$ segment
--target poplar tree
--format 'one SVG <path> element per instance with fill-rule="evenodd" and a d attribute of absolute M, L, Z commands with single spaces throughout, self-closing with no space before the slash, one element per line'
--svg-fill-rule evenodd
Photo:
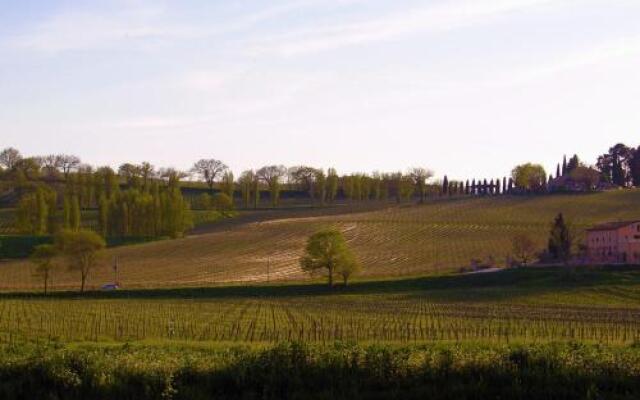
<path fill-rule="evenodd" d="M 77 231 L 80 229 L 81 223 L 81 211 L 78 196 L 73 195 L 71 199 L 71 206 L 70 225 L 72 230 Z"/>
<path fill-rule="evenodd" d="M 327 188 L 327 194 L 329 202 L 333 203 L 337 197 L 339 186 L 339 178 L 337 172 L 334 168 L 329 168 L 327 175 L 327 180 L 326 184 Z"/>

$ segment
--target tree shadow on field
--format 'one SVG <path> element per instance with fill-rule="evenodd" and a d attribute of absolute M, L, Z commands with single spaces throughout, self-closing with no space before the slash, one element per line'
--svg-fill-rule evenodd
<path fill-rule="evenodd" d="M 36 292 L 14 292 L 0 293 L 0 299 L 193 299 L 292 298 L 310 296 L 361 295 L 394 295 L 438 301 L 451 301 L 460 302 L 481 300 L 486 301 L 514 300 L 522 296 L 541 295 L 586 288 L 603 289 L 610 286 L 621 287 L 640 286 L 640 267 L 627 267 L 585 267 L 570 272 L 564 267 L 536 267 L 506 270 L 490 273 L 366 281 L 355 281 L 347 287 L 338 286 L 331 288 L 319 283 L 299 283 L 257 284 L 249 286 L 232 286 L 164 289 L 136 289 L 107 292 L 95 291 L 82 294 L 74 291 L 53 292 L 46 296 Z"/>

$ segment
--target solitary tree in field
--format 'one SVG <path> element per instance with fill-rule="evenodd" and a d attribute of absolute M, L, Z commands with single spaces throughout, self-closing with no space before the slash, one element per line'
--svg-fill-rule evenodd
<path fill-rule="evenodd" d="M 328 282 L 330 287 L 333 287 L 334 275 L 337 273 L 341 275 L 346 285 L 350 277 L 359 270 L 359 266 L 353 254 L 348 247 L 344 237 L 340 231 L 331 229 L 318 232 L 311 236 L 308 240 L 305 250 L 305 255 L 301 258 L 300 263 L 303 270 L 312 273 L 321 270 L 326 269 L 328 273 Z"/>
<path fill-rule="evenodd" d="M 215 181 L 217 177 L 222 175 L 229 168 L 222 161 L 214 159 L 202 159 L 197 161 L 192 168 L 192 172 L 198 174 L 206 183 L 211 191 L 213 190 L 213 186 Z"/>
<path fill-rule="evenodd" d="M 54 245 L 44 244 L 35 247 L 34 251 L 30 257 L 31 261 L 36 265 L 34 275 L 43 279 L 44 287 L 44 293 L 46 296 L 48 289 L 48 284 L 54 265 L 54 260 L 57 255 L 57 250 Z"/>
<path fill-rule="evenodd" d="M 536 247 L 535 243 L 528 235 L 524 234 L 517 234 L 512 240 L 513 252 L 517 261 L 522 265 L 525 266 L 535 257 L 536 251 Z"/>
<path fill-rule="evenodd" d="M 81 292 L 84 292 L 86 281 L 91 269 L 95 267 L 102 252 L 106 245 L 104 239 L 94 232 L 85 230 L 79 231 L 62 231 L 56 239 L 58 249 L 67 257 L 70 270 L 79 271 L 81 275 Z"/>

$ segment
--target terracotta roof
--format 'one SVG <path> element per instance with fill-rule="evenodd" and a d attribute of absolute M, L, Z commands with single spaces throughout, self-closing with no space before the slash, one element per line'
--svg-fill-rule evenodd
<path fill-rule="evenodd" d="M 586 230 L 588 231 L 603 231 L 616 230 L 627 226 L 636 223 L 640 223 L 640 220 L 635 220 L 631 221 L 628 221 L 612 222 L 600 224 L 590 228 Z"/>

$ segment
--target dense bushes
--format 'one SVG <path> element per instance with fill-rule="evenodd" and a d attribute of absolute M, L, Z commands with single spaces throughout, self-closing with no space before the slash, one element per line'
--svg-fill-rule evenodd
<path fill-rule="evenodd" d="M 437 399 L 470 398 L 566 399 L 585 398 L 630 399 L 640 397 L 640 350 L 633 348 L 612 348 L 578 345 L 549 345 L 498 347 L 467 345 L 397 347 L 338 345 L 330 348 L 310 347 L 294 344 L 285 344 L 265 350 L 242 348 L 207 350 L 194 348 L 150 347 L 116 347 L 75 349 L 5 349 L 0 352 L 0 398 L 77 399 L 162 399 L 260 398 L 265 399 L 300 398 L 308 399 L 361 398 L 422 398 Z"/>

